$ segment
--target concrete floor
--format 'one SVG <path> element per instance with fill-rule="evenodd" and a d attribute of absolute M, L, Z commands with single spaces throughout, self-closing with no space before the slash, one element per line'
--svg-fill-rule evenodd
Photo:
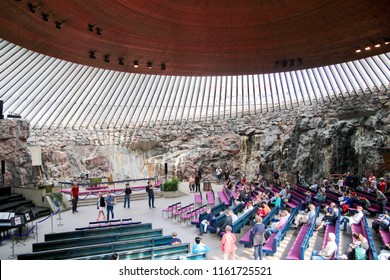
<path fill-rule="evenodd" d="M 180 224 L 179 221 L 173 220 L 169 218 L 162 218 L 162 210 L 172 203 L 180 202 L 184 205 L 194 202 L 194 194 L 189 192 L 188 183 L 184 182 L 180 184 L 180 189 L 183 195 L 179 197 L 167 198 L 156 198 L 155 203 L 156 208 L 149 209 L 147 200 L 137 200 L 131 202 L 131 209 L 123 208 L 122 202 L 118 202 L 114 209 L 115 219 L 131 218 L 135 221 L 141 221 L 145 223 L 152 223 L 154 228 L 162 228 L 164 236 L 176 231 L 183 242 L 188 242 L 192 244 L 198 233 L 198 229 L 193 225 L 185 223 Z M 58 220 L 59 215 L 53 216 L 53 218 L 37 224 L 38 234 L 30 234 L 27 238 L 14 245 L 14 253 L 12 251 L 12 244 L 11 240 L 4 241 L 0 246 L 0 259 L 5 260 L 13 256 L 13 254 L 31 253 L 33 243 L 44 241 L 44 234 L 55 232 L 71 231 L 78 227 L 86 227 L 90 221 L 95 221 L 97 217 L 97 211 L 95 205 L 79 206 L 79 212 L 74 214 L 70 211 L 66 211 L 61 213 L 62 220 Z M 219 260 L 223 259 L 219 237 L 212 234 L 205 234 L 202 241 L 209 246 L 211 250 L 208 255 L 208 259 L 215 260 Z M 266 256 L 265 259 L 270 260 L 284 259 L 287 255 L 289 247 L 293 244 L 296 234 L 295 230 L 290 230 L 281 244 L 278 250 L 274 256 Z M 309 248 L 306 250 L 305 259 L 309 259 L 313 249 L 317 249 L 321 246 L 323 238 L 320 233 L 315 232 L 311 239 Z M 253 248 L 246 248 L 237 242 L 236 260 L 252 260 Z M 340 253 L 344 253 L 344 249 L 351 241 L 351 232 L 341 234 Z M 236 235 L 238 241 L 242 234 L 246 233 L 250 226 L 246 226 L 241 233 Z M 223 186 L 214 184 L 213 185 L 214 192 L 220 190 Z M 374 232 L 374 241 L 378 244 L 377 249 L 379 249 L 380 241 Z M 37 221 L 29 225 L 30 228 L 35 225 Z M 204 201 L 207 201 L 203 192 Z M 371 225 L 371 220 L 368 224 Z"/>

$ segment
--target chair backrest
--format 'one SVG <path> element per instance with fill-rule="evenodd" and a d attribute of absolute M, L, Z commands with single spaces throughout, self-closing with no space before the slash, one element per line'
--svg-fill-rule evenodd
<path fill-rule="evenodd" d="M 195 203 L 202 203 L 202 196 L 200 194 L 196 194 L 194 195 L 195 201 Z"/>

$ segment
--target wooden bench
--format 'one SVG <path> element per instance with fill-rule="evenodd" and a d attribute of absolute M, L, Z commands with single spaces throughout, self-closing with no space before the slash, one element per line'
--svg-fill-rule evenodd
<path fill-rule="evenodd" d="M 276 253 L 277 249 L 279 246 L 281 241 L 283 241 L 286 234 L 290 227 L 290 226 L 299 210 L 298 208 L 294 208 L 291 213 L 288 219 L 281 229 L 276 233 L 272 233 L 268 240 L 267 241 L 263 246 L 263 252 L 268 255 L 273 255 Z"/>
<path fill-rule="evenodd" d="M 147 238 L 130 240 L 122 242 L 106 243 L 63 249 L 38 252 L 37 253 L 21 254 L 18 255 L 18 260 L 57 260 L 74 258 L 85 257 L 98 254 L 103 254 L 125 252 L 129 250 L 143 249 L 145 248 L 159 246 L 168 245 L 172 237 L 170 235 L 157 237 Z"/>
<path fill-rule="evenodd" d="M 224 203 L 228 208 L 232 203 L 232 198 L 226 193 L 225 189 L 222 189 L 222 191 L 218 191 L 217 193 L 221 203 Z"/>
<path fill-rule="evenodd" d="M 239 243 L 243 244 L 244 246 L 245 247 L 249 247 L 247 248 L 253 247 L 253 238 L 252 229 L 250 229 L 240 238 Z M 278 207 L 274 207 L 264 218 L 262 222 L 266 227 L 270 222 L 278 213 L 279 209 Z"/>
<path fill-rule="evenodd" d="M 110 223 L 104 223 L 94 222 L 97 224 L 91 224 L 92 222 L 90 223 L 88 227 L 83 227 L 75 228 L 75 230 L 87 230 L 103 228 L 107 228 L 118 227 L 128 225 L 132 225 L 141 224 L 141 222 L 139 221 L 137 222 L 117 220 L 112 220 L 113 222 L 110 221 Z"/>
<path fill-rule="evenodd" d="M 258 209 L 258 205 L 256 204 L 251 210 L 241 215 L 235 223 L 233 223 L 232 228 L 232 233 L 240 233 L 242 228 L 246 225 L 250 223 L 254 218 L 256 214 Z"/>
<path fill-rule="evenodd" d="M 120 234 L 111 234 L 99 236 L 89 237 L 84 237 L 62 240 L 58 240 L 42 242 L 32 244 L 32 252 L 39 252 L 43 251 L 65 249 L 75 247 L 87 246 L 91 245 L 109 243 L 118 242 L 122 242 L 137 239 L 149 238 L 162 236 L 164 230 L 160 229 L 150 229 L 142 231 L 124 233 Z"/>
<path fill-rule="evenodd" d="M 167 245 L 155 247 L 151 247 L 140 249 L 127 251 L 118 253 L 120 260 L 142 260 L 163 259 L 168 259 L 174 257 L 178 257 L 181 255 L 185 255 L 190 253 L 190 243 L 184 243 L 177 245 Z M 111 255 L 103 254 L 98 254 L 79 258 L 72 258 L 79 260 L 83 259 L 84 260 L 99 260 L 110 259 Z"/>
<path fill-rule="evenodd" d="M 314 227 L 316 226 L 316 220 L 317 218 L 319 213 L 320 207 L 316 207 L 316 213 L 315 217 L 311 220 L 309 224 L 304 224 L 299 231 L 297 236 L 286 258 L 286 260 L 303 260 L 304 258 L 304 253 L 307 248 L 308 248 L 310 239 L 313 234 Z"/>
<path fill-rule="evenodd" d="M 226 206 L 224 203 L 219 203 L 221 204 L 215 205 L 215 206 L 211 208 L 211 213 L 215 216 L 219 216 L 221 212 L 225 210 Z M 198 228 L 199 226 L 200 221 L 204 220 L 207 214 L 205 213 L 201 213 L 198 218 L 193 219 L 191 222 L 191 224 L 195 224 Z"/>
<path fill-rule="evenodd" d="M 140 223 L 142 224 L 129 225 L 113 227 L 105 228 L 87 229 L 83 230 L 63 232 L 46 234 L 44 238 L 46 242 L 47 241 L 60 240 L 73 238 L 90 237 L 102 235 L 113 234 L 119 234 L 127 232 L 135 232 L 150 229 L 152 229 L 152 223 Z"/>

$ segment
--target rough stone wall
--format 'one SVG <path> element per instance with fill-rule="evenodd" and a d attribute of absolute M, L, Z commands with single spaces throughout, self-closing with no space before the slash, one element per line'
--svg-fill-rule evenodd
<path fill-rule="evenodd" d="M 29 136 L 29 124 L 27 121 L 16 119 L 4 119 L 0 121 L 0 160 L 4 160 L 6 168 L 5 171 L 5 187 L 30 187 L 34 186 L 35 182 L 33 177 L 31 156 L 27 146 L 27 139 Z"/>
<path fill-rule="evenodd" d="M 110 174 L 116 179 L 164 175 L 164 162 L 168 163 L 169 176 L 178 176 L 180 172 L 186 177 L 199 168 L 206 176 L 214 172 L 216 165 L 228 166 L 234 175 L 245 170 L 251 177 L 259 172 L 269 177 L 273 169 L 278 169 L 285 180 L 294 180 L 297 171 L 306 178 L 310 180 L 318 179 L 333 173 L 355 172 L 360 174 L 374 171 L 379 174 L 386 172 L 383 156 L 380 148 L 389 146 L 390 124 L 389 108 L 390 102 L 390 92 L 381 91 L 368 94 L 360 94 L 345 98 L 339 97 L 327 102 L 317 103 L 279 111 L 265 112 L 261 114 L 228 120 L 219 120 L 188 124 L 170 124 L 160 125 L 153 128 L 138 128 L 125 130 L 103 129 L 85 129 L 75 130 L 65 129 L 47 130 L 43 129 L 32 131 L 28 144 L 42 146 L 43 156 L 43 170 L 47 180 L 72 177 L 86 172 L 91 175 Z"/>

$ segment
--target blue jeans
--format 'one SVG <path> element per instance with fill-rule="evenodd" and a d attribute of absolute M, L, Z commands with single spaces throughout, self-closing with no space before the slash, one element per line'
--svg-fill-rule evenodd
<path fill-rule="evenodd" d="M 317 250 L 313 250 L 313 254 L 311 258 L 311 260 L 325 260 L 325 257 L 321 256 L 318 256 L 319 251 Z"/>
<path fill-rule="evenodd" d="M 347 227 L 348 222 L 349 224 L 349 219 L 348 217 L 344 217 L 340 222 L 340 228 L 342 224 L 344 224 L 343 229 L 343 231 L 346 231 Z"/>
<path fill-rule="evenodd" d="M 114 218 L 113 206 L 107 206 L 107 220 L 109 220 L 109 215 L 111 211 L 112 217 L 113 220 Z"/>
<path fill-rule="evenodd" d="M 126 202 L 127 204 L 127 208 L 130 208 L 130 195 L 124 195 L 124 209 L 126 206 Z"/>
<path fill-rule="evenodd" d="M 278 231 L 278 229 L 274 228 L 270 228 L 266 229 L 267 233 L 266 234 L 267 240 L 272 234 L 273 233 L 277 233 Z"/>
<path fill-rule="evenodd" d="M 254 259 L 257 260 L 262 260 L 263 255 L 262 246 L 263 248 L 262 244 L 260 245 L 255 245 L 254 248 Z"/>

